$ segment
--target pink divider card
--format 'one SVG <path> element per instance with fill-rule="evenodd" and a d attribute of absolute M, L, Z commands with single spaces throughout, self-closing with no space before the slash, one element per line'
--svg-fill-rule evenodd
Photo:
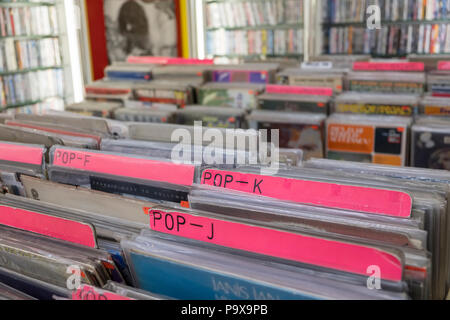
<path fill-rule="evenodd" d="M 115 293 L 83 284 L 77 290 L 72 293 L 72 300 L 135 300 Z"/>
<path fill-rule="evenodd" d="M 353 66 L 353 70 L 358 71 L 416 71 L 420 72 L 425 70 L 425 65 L 421 62 L 354 62 Z"/>
<path fill-rule="evenodd" d="M 402 262 L 398 257 L 378 249 L 359 245 L 297 234 L 289 232 L 254 226 L 176 212 L 167 212 L 149 209 L 150 229 L 160 232 L 190 239 L 202 241 L 222 246 L 309 264 L 368 276 L 367 271 L 369 266 L 376 265 L 381 269 L 381 278 L 393 281 L 402 281 Z"/>
<path fill-rule="evenodd" d="M 399 191 L 347 185 L 279 177 L 220 170 L 207 169 L 202 172 L 201 184 L 225 188 L 269 197 L 294 202 L 355 211 L 405 218 L 411 217 L 412 199 L 408 193 Z"/>
<path fill-rule="evenodd" d="M 450 71 L 450 61 L 439 61 L 438 64 L 438 70 L 443 71 Z"/>
<path fill-rule="evenodd" d="M 95 231 L 91 225 L 58 217 L 48 215 L 27 210 L 0 205 L 0 224 L 19 229 L 36 233 L 58 239 L 86 246 L 93 248 L 97 248 Z"/>
<path fill-rule="evenodd" d="M 7 143 L 0 143 L 0 160 L 24 163 L 34 165 L 42 165 L 43 161 L 44 150 L 42 147 L 23 145 L 19 144 Z"/>
<path fill-rule="evenodd" d="M 151 64 L 174 65 L 212 65 L 215 61 L 211 59 L 202 59 L 184 58 L 168 57 L 146 56 L 130 56 L 126 59 L 128 63 L 144 64 Z"/>
<path fill-rule="evenodd" d="M 333 96 L 333 88 L 317 87 L 307 87 L 299 86 L 277 85 L 266 85 L 266 93 L 281 94 L 305 95 L 312 95 L 329 96 Z"/>
<path fill-rule="evenodd" d="M 67 168 L 83 170 L 100 173 L 162 182 L 183 185 L 193 185 L 195 166 L 186 164 L 177 164 L 169 162 L 140 158 L 131 157 L 81 150 L 76 150 L 61 148 L 55 148 L 53 154 L 52 163 L 53 165 Z"/>

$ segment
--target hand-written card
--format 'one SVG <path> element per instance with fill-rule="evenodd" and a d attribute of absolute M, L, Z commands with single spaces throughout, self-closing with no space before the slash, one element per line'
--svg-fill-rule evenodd
<path fill-rule="evenodd" d="M 282 231 L 239 223 L 175 212 L 167 212 L 149 209 L 150 223 L 150 229 L 160 232 L 206 242 L 222 246 L 270 256 L 358 274 L 366 275 L 368 266 L 375 265 L 379 266 L 381 270 L 381 278 L 399 282 L 402 277 L 402 262 L 392 254 L 373 248 L 359 245 L 292 233 L 287 231 Z"/>
<path fill-rule="evenodd" d="M 128 63 L 149 64 L 175 65 L 210 65 L 214 64 L 214 59 L 201 59 L 187 58 L 169 57 L 147 56 L 130 56 L 126 59 Z"/>
<path fill-rule="evenodd" d="M 35 146 L 31 146 L 9 143 L 0 143 L 0 160 L 24 163 L 34 165 L 42 165 L 43 161 L 44 148 Z"/>
<path fill-rule="evenodd" d="M 80 288 L 72 293 L 72 300 L 135 300 L 115 293 L 100 289 L 87 285 L 82 285 Z"/>
<path fill-rule="evenodd" d="M 312 87 L 298 86 L 276 85 L 266 85 L 266 92 L 270 94 L 270 93 L 277 94 L 283 94 L 306 95 L 310 95 L 329 96 L 333 96 L 333 89 L 324 87 Z"/>
<path fill-rule="evenodd" d="M 95 231 L 91 225 L 83 223 L 31 211 L 5 206 L 0 206 L 0 224 L 19 229 L 36 233 L 58 239 L 94 248 L 97 248 Z"/>
<path fill-rule="evenodd" d="M 53 165 L 67 168 L 85 170 L 87 171 L 148 180 L 164 182 L 183 185 L 192 185 L 194 177 L 195 165 L 177 164 L 169 162 L 140 158 L 131 157 L 80 150 L 75 150 L 60 148 L 55 148 L 53 155 Z"/>
<path fill-rule="evenodd" d="M 450 71 L 450 61 L 439 61 L 438 64 L 438 70 L 443 71 Z"/>
<path fill-rule="evenodd" d="M 420 62 L 355 62 L 353 65 L 353 70 L 358 71 L 413 71 L 422 72 L 426 69 L 424 63 Z"/>
<path fill-rule="evenodd" d="M 406 218 L 411 217 L 412 199 L 408 193 L 399 191 L 339 184 L 273 176 L 266 176 L 262 175 L 221 170 L 207 169 L 202 172 L 201 184 L 225 188 L 268 197 L 300 203 L 376 214 Z"/>

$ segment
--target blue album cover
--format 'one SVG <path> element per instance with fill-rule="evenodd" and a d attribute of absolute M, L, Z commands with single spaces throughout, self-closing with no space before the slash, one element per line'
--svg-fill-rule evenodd
<path fill-rule="evenodd" d="M 121 250 L 111 249 L 107 250 L 115 264 L 122 277 L 127 285 L 133 286 L 133 282 L 132 278 L 131 273 Z M 115 282 L 121 283 L 123 282 L 120 276 L 119 276 L 114 273 L 112 275 Z"/>
<path fill-rule="evenodd" d="M 152 75 L 151 72 L 146 72 L 126 71 L 108 71 L 107 70 L 106 75 L 109 79 L 122 80 L 141 80 L 148 81 L 152 79 Z"/>
<path fill-rule="evenodd" d="M 317 297 L 307 295 L 297 290 L 259 281 L 252 280 L 238 275 L 222 272 L 172 260 L 167 260 L 151 256 L 144 255 L 131 251 L 129 256 L 133 266 L 135 278 L 138 288 L 161 295 L 183 300 L 318 300 Z"/>

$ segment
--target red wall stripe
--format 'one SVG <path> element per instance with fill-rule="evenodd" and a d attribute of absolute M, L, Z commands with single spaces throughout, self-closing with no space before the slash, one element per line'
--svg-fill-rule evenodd
<path fill-rule="evenodd" d="M 91 55 L 92 71 L 94 80 L 100 79 L 104 77 L 104 69 L 109 63 L 107 51 L 106 33 L 104 17 L 103 0 L 85 0 L 87 12 L 88 27 Z"/>

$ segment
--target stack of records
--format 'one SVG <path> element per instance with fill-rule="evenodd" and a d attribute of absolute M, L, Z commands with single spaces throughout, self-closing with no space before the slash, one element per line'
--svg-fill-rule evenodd
<path fill-rule="evenodd" d="M 122 103 L 118 102 L 111 101 L 107 102 L 85 100 L 84 102 L 68 105 L 66 106 L 65 111 L 72 112 L 87 116 L 100 117 L 109 118 L 113 118 L 114 111 L 122 107 Z"/>
<path fill-rule="evenodd" d="M 236 65 L 215 66 L 209 69 L 207 77 L 206 76 L 207 81 L 227 83 L 236 82 L 266 84 L 273 83 L 275 80 L 275 75 L 279 68 L 279 64 L 271 63 L 246 63 L 248 64 Z"/>
<path fill-rule="evenodd" d="M 198 104 L 202 105 L 213 106 L 232 107 L 242 109 L 256 109 L 257 105 L 257 95 L 263 92 L 265 87 L 263 84 L 245 83 L 227 83 L 209 82 L 197 88 L 197 92 Z"/>
<path fill-rule="evenodd" d="M 443 117 L 423 116 L 417 118 L 415 123 L 412 127 L 412 137 L 411 142 L 412 146 L 411 155 L 411 165 L 415 167 L 425 168 L 450 170 L 450 119 Z"/>
<path fill-rule="evenodd" d="M 258 108 L 264 110 L 302 112 L 321 113 L 328 114 L 330 104 L 332 100 L 331 97 L 333 94 L 332 88 L 326 88 L 304 87 L 280 85 L 267 85 L 264 93 L 258 96 Z"/>
<path fill-rule="evenodd" d="M 338 113 L 368 114 L 377 115 L 385 115 L 412 116 L 417 114 L 419 100 L 419 96 L 414 95 L 398 94 L 361 93 L 357 92 L 346 92 L 336 96 L 334 103 L 333 112 Z"/>
<path fill-rule="evenodd" d="M 190 204 L 195 211 L 178 213 L 189 223 L 202 224 L 207 227 L 208 232 L 193 232 L 189 235 L 183 232 L 167 232 L 158 220 L 151 220 L 151 229 L 180 236 L 267 255 L 298 262 L 315 265 L 317 272 L 321 267 L 343 271 L 342 276 L 347 272 L 363 274 L 371 273 L 368 268 L 378 266 L 377 270 L 381 272 L 381 288 L 387 291 L 406 292 L 414 298 L 434 297 L 439 300 L 444 297 L 448 275 L 448 253 L 438 248 L 447 246 L 447 233 L 448 188 L 447 184 L 404 181 L 386 177 L 361 175 L 333 170 L 294 168 L 279 171 L 274 175 L 261 174 L 259 170 L 240 168 L 236 170 L 222 170 L 208 168 L 202 170 L 200 183 L 211 186 L 211 190 L 193 190 L 190 194 Z M 277 246 L 272 247 L 269 242 L 264 242 L 264 246 L 258 247 L 253 241 L 229 242 L 220 234 L 228 222 L 247 224 L 245 219 L 251 219 L 255 234 L 243 226 L 241 230 L 234 229 L 235 234 L 243 234 L 257 240 L 258 226 L 263 227 L 266 233 L 264 239 L 268 240 L 271 232 L 278 235 Z M 342 266 L 344 251 L 338 250 L 340 240 L 351 246 L 359 246 L 361 255 L 356 259 L 349 257 Z M 302 234 L 309 245 L 298 243 L 294 251 L 289 250 L 289 236 L 274 230 Z M 313 243 L 318 239 L 327 240 L 329 247 L 322 252 L 334 262 L 329 264 L 325 257 L 321 255 L 320 246 L 315 247 Z M 388 263 L 368 257 L 363 248 L 367 245 L 376 250 L 375 256 L 388 258 Z M 400 269 L 397 278 L 387 266 Z M 216 212 L 214 217 L 195 210 Z M 264 196 L 264 204 L 259 203 L 255 195 Z M 160 210 L 153 212 L 162 214 L 162 219 L 169 211 Z M 229 192 L 214 191 L 218 187 Z M 305 248 L 313 257 L 298 248 Z M 363 278 L 364 286 L 368 285 L 367 278 Z M 364 268 L 359 271 L 353 268 L 357 266 Z M 394 248 L 403 252 L 392 253 Z M 218 219 L 217 214 L 226 216 Z M 361 164 L 353 164 L 358 169 Z M 230 191 L 240 191 L 232 195 Z M 318 205 L 314 209 L 308 205 Z M 285 248 L 279 252 L 276 248 Z"/>
<path fill-rule="evenodd" d="M 371 59 L 371 55 L 331 55 L 324 54 L 316 56 L 310 57 L 309 61 L 315 62 L 316 61 L 322 62 L 326 61 L 331 62 L 331 66 L 334 68 L 343 68 L 350 69 L 353 67 L 353 63 L 357 61 L 363 61 L 367 62 Z"/>
<path fill-rule="evenodd" d="M 412 121 L 411 117 L 388 116 L 363 115 L 334 114 L 327 119 L 327 141 L 326 146 L 327 158 L 331 159 L 373 163 L 405 166 L 408 162 L 408 138 L 409 128 Z"/>
<path fill-rule="evenodd" d="M 121 121 L 132 122 L 141 122 L 160 123 L 173 122 L 174 116 L 174 110 L 163 110 L 143 107 L 141 108 L 121 108 L 114 111 L 114 119 Z"/>
<path fill-rule="evenodd" d="M 425 69 L 428 73 L 428 71 L 432 71 L 437 69 L 437 67 L 441 61 L 450 61 L 450 55 L 448 54 L 432 55 L 414 54 L 410 54 L 412 55 L 408 55 L 408 61 L 415 62 L 420 62 L 425 64 Z"/>
<path fill-rule="evenodd" d="M 387 93 L 404 94 L 422 94 L 425 90 L 426 77 L 424 71 L 424 63 L 400 62 L 355 62 L 353 68 L 354 72 L 348 73 L 348 87 L 350 91 Z"/>
<path fill-rule="evenodd" d="M 428 91 L 432 93 L 433 96 L 450 97 L 450 71 L 442 70 L 434 71 L 428 74 L 427 79 Z"/>
<path fill-rule="evenodd" d="M 193 87 L 188 81 L 163 79 L 164 80 L 154 80 L 147 83 L 137 83 L 133 86 L 136 98 L 140 101 L 155 103 L 175 104 L 183 108 L 185 105 L 193 103 L 194 97 Z"/>
<path fill-rule="evenodd" d="M 307 159 L 311 157 L 323 157 L 324 153 L 323 139 L 324 137 L 324 123 L 326 118 L 325 114 L 310 113 L 302 112 L 283 112 L 260 110 L 254 110 L 247 118 L 250 128 L 257 130 L 267 130 L 268 141 L 271 142 L 271 136 L 274 143 L 279 136 L 279 148 L 298 149 L 302 149 L 304 153 L 304 157 Z M 273 131 L 279 130 L 278 136 L 273 137 Z"/>
<path fill-rule="evenodd" d="M 295 86 L 318 87 L 332 88 L 334 93 L 341 93 L 344 89 L 344 78 L 347 70 L 341 69 L 332 69 L 328 70 L 320 69 L 310 69 L 288 68 L 276 74 L 276 82 L 279 84 L 283 84 Z"/>
<path fill-rule="evenodd" d="M 86 95 L 86 99 L 92 100 L 103 101 L 114 101 L 123 103 L 132 97 L 133 82 L 125 81 L 115 81 L 99 80 L 91 83 L 85 86 Z"/>
<path fill-rule="evenodd" d="M 152 71 L 153 67 L 150 65 L 144 65 L 124 63 L 116 63 L 105 68 L 105 74 L 106 78 L 110 80 L 135 81 L 150 81 L 152 78 Z"/>
<path fill-rule="evenodd" d="M 446 116 L 450 115 L 450 98 L 446 97 L 442 97 L 424 96 L 420 102 L 419 110 L 420 114 L 438 116 Z"/>
<path fill-rule="evenodd" d="M 242 109 L 230 108 L 224 107 L 202 106 L 192 105 L 180 110 L 178 110 L 176 114 L 176 123 L 188 125 L 194 125 L 195 121 L 201 121 L 203 126 L 208 127 L 230 128 L 235 129 L 246 127 L 245 120 L 246 111 Z"/>
<path fill-rule="evenodd" d="M 166 65 L 162 66 L 155 66 L 152 70 L 154 80 L 169 80 L 182 81 L 195 87 L 202 84 L 206 75 L 207 71 L 211 69 L 214 66 L 202 65 L 185 65 L 181 66 L 177 65 Z"/>

